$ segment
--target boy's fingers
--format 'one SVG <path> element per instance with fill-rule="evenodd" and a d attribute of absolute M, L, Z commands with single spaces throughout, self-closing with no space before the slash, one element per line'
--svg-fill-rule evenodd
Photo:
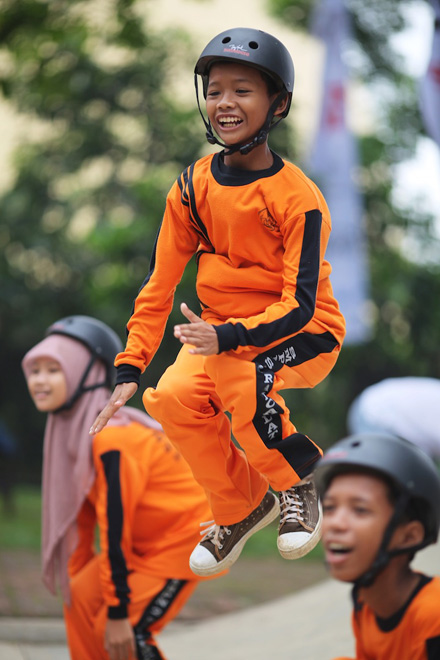
<path fill-rule="evenodd" d="M 181 306 L 181 311 L 186 318 L 191 322 L 194 322 L 201 321 L 201 318 L 194 313 L 190 310 L 186 303 L 182 303 Z"/>
<path fill-rule="evenodd" d="M 111 418 L 135 393 L 138 387 L 136 383 L 124 383 L 116 386 L 114 391 L 108 403 L 98 416 L 92 425 L 90 430 L 90 434 L 93 435 L 102 430 Z"/>

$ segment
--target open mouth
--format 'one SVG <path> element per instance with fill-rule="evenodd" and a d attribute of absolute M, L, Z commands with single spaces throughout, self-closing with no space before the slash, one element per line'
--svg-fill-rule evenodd
<path fill-rule="evenodd" d="M 326 545 L 325 547 L 326 553 L 326 557 L 327 561 L 332 559 L 338 561 L 336 560 L 341 560 L 345 557 L 352 552 L 352 547 L 338 543 L 334 542 Z"/>

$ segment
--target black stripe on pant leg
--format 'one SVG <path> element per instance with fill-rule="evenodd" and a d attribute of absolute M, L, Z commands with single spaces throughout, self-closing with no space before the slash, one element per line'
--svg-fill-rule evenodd
<path fill-rule="evenodd" d="M 258 355 L 253 361 L 258 365 L 262 365 L 276 372 L 285 366 L 293 368 L 315 358 L 320 354 L 331 353 L 338 344 L 337 340 L 333 336 L 330 332 L 327 332 L 317 335 L 306 333 L 301 333 L 278 344 L 274 347 Z"/>
<path fill-rule="evenodd" d="M 164 617 L 185 585 L 187 584 L 188 580 L 173 580 L 168 580 L 163 589 L 151 599 L 138 622 L 134 627 L 134 632 L 137 639 L 138 635 L 147 641 L 150 636 L 149 627 L 154 623 Z"/>
<path fill-rule="evenodd" d="M 273 387 L 275 373 L 285 366 L 291 368 L 315 358 L 320 354 L 332 352 L 338 343 L 331 333 L 327 332 L 319 335 L 303 333 L 288 339 L 258 356 L 254 360 L 256 367 L 256 390 L 257 408 L 253 424 L 261 439 L 268 448 L 278 450 L 296 472 L 301 479 L 311 472 L 310 466 L 320 458 L 321 454 L 313 442 L 305 435 L 301 433 L 295 433 L 286 438 L 282 438 L 281 414 L 285 411 L 267 395 Z"/>
<path fill-rule="evenodd" d="M 252 422 L 260 438 L 268 449 L 279 451 L 299 476 L 303 479 L 310 471 L 310 465 L 320 458 L 320 453 L 317 447 L 312 443 L 308 437 L 300 433 L 295 433 L 285 438 L 282 437 L 282 427 L 281 416 L 284 412 L 283 408 L 268 396 L 274 384 L 274 372 L 260 364 L 256 366 L 257 409 Z"/>
<path fill-rule="evenodd" d="M 265 445 L 270 449 L 274 448 L 274 444 L 281 441 L 282 437 L 282 429 L 281 416 L 284 412 L 283 408 L 267 395 L 272 390 L 274 382 L 274 372 L 260 364 L 256 364 L 256 397 L 257 405 L 255 414 L 252 421 L 255 429 Z"/>
<path fill-rule="evenodd" d="M 271 448 L 276 449 L 280 452 L 295 471 L 301 479 L 307 476 L 311 471 L 311 466 L 319 459 L 321 455 L 318 449 L 310 439 L 304 434 L 297 432 L 273 444 Z"/>
<path fill-rule="evenodd" d="M 136 654 L 137 660 L 165 660 L 159 649 L 155 645 L 150 643 L 151 636 L 148 632 L 142 636 L 140 633 L 135 633 L 136 649 Z"/>

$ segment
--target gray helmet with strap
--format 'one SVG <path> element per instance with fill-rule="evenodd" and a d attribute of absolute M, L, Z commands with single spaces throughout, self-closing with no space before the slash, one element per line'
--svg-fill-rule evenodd
<path fill-rule="evenodd" d="M 294 84 L 294 65 L 289 52 L 283 44 L 273 36 L 260 30 L 249 28 L 232 28 L 221 33 L 212 39 L 203 50 L 195 66 L 195 84 L 198 107 L 205 125 L 207 138 L 210 143 L 216 143 L 229 149 L 229 154 L 238 151 L 244 154 L 248 153 L 251 149 L 265 141 L 268 133 L 289 112 Z M 214 136 L 210 122 L 204 116 L 200 107 L 197 75 L 202 76 L 203 86 L 203 92 L 206 99 L 206 93 L 210 68 L 216 62 L 236 62 L 256 68 L 268 76 L 274 81 L 275 87 L 279 93 L 271 107 L 265 122 L 259 132 L 249 144 L 230 147 L 222 143 Z M 286 107 L 282 114 L 273 122 L 274 112 L 282 100 L 287 97 Z"/>
<path fill-rule="evenodd" d="M 114 360 L 117 354 L 122 351 L 122 343 L 117 334 L 106 324 L 92 317 L 81 315 L 73 315 L 59 320 L 50 325 L 46 332 L 46 336 L 57 334 L 67 336 L 80 342 L 88 348 L 91 354 L 89 363 L 76 390 L 70 399 L 57 411 L 70 409 L 83 392 L 102 387 L 113 388 L 116 371 L 114 365 Z M 92 366 L 98 358 L 105 364 L 106 374 L 104 382 L 85 387 L 85 382 Z"/>
<path fill-rule="evenodd" d="M 367 586 L 372 583 L 377 575 L 387 564 L 392 557 L 403 552 L 411 553 L 436 542 L 440 526 L 440 477 L 434 462 L 420 448 L 404 439 L 382 433 L 360 433 L 348 437 L 333 445 L 318 462 L 314 472 L 315 482 L 320 495 L 324 495 L 334 477 L 340 474 L 363 471 L 375 473 L 391 483 L 398 494 L 395 511 L 385 532 L 381 546 L 375 559 L 369 570 L 355 581 L 356 586 Z M 415 547 L 388 551 L 388 544 L 395 529 L 402 521 L 409 506 L 415 507 L 418 518 L 423 524 L 425 531 L 424 540 Z"/>

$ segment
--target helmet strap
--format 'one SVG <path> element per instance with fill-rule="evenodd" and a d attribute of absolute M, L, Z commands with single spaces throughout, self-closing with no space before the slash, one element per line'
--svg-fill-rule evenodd
<path fill-rule="evenodd" d="M 383 537 L 382 542 L 375 559 L 369 569 L 354 581 L 355 591 L 362 587 L 367 587 L 371 586 L 379 574 L 388 564 L 392 558 L 401 554 L 411 553 L 417 551 L 426 546 L 426 539 L 421 543 L 414 546 L 389 550 L 388 546 L 391 540 L 392 535 L 402 521 L 402 519 L 410 499 L 410 494 L 407 492 L 402 492 L 399 497 L 396 503 L 394 512 L 386 529 Z"/>
<path fill-rule="evenodd" d="M 96 360 L 96 356 L 92 355 L 91 356 L 88 364 L 76 389 L 70 398 L 61 406 L 54 411 L 52 411 L 52 414 L 57 414 L 64 411 L 69 410 L 73 407 L 74 403 L 81 397 L 83 393 L 97 389 L 103 387 L 109 387 L 107 382 L 98 383 L 88 386 L 84 386 L 86 380 Z"/>
<path fill-rule="evenodd" d="M 217 144 L 226 150 L 224 155 L 228 156 L 240 151 L 241 155 L 246 155 L 256 147 L 264 143 L 267 139 L 270 130 L 276 126 L 282 120 L 282 116 L 273 121 L 275 112 L 278 107 L 287 95 L 287 90 L 282 90 L 279 95 L 275 98 L 270 107 L 264 123 L 258 132 L 251 141 L 245 144 L 229 145 L 220 141 L 214 134 L 210 120 L 206 119 L 201 108 L 199 96 L 198 75 L 194 73 L 194 79 L 198 109 L 204 123 L 206 131 L 206 139 L 211 144 Z"/>

